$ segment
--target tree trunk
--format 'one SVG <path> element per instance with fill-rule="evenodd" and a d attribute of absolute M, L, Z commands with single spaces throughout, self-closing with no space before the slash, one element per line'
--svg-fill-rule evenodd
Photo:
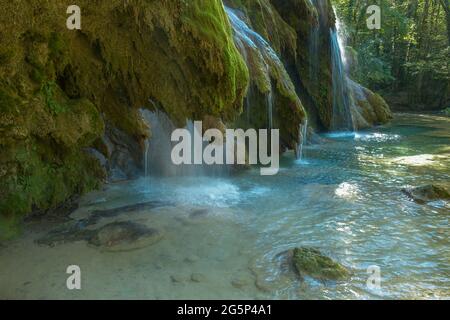
<path fill-rule="evenodd" d="M 449 47 L 450 45 L 450 0 L 440 0 L 440 2 L 445 12 L 446 21 L 447 29 L 447 33 Z"/>

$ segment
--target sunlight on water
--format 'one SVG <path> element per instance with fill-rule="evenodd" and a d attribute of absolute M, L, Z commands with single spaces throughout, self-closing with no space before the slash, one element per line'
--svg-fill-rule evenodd
<path fill-rule="evenodd" d="M 420 166 L 429 165 L 433 164 L 434 160 L 434 156 L 430 154 L 421 154 L 423 155 L 411 156 L 402 157 L 394 158 L 392 161 L 396 163 L 415 166 Z"/>
<path fill-rule="evenodd" d="M 355 133 L 355 139 L 365 141 L 385 142 L 386 141 L 398 140 L 402 137 L 400 135 L 394 134 L 373 133 Z"/>
<path fill-rule="evenodd" d="M 356 137 L 356 132 L 344 131 L 339 131 L 337 132 L 330 132 L 323 135 L 326 137 L 332 139 L 352 139 Z"/>
<path fill-rule="evenodd" d="M 160 198 L 167 198 L 168 201 L 174 201 L 178 204 L 184 205 L 189 204 L 200 206 L 205 205 L 215 207 L 226 207 L 238 203 L 240 199 L 240 195 L 239 188 L 234 184 L 225 179 L 220 178 L 198 177 L 183 177 L 177 178 L 146 179 L 141 180 L 142 188 L 150 188 L 146 197 L 150 199 L 155 197 Z"/>
<path fill-rule="evenodd" d="M 358 196 L 358 187 L 354 184 L 353 184 L 345 182 L 343 183 L 341 183 L 335 191 L 336 196 L 346 199 L 350 199 L 354 198 Z"/>
<path fill-rule="evenodd" d="M 449 138 L 442 138 L 443 132 L 450 132 L 447 119 L 403 115 L 391 125 L 352 135 L 330 134 L 327 142 L 317 145 L 304 145 L 306 160 L 297 160 L 293 151 L 286 153 L 281 160 L 282 169 L 277 176 L 261 177 L 257 168 L 226 177 L 147 177 L 139 180 L 108 185 L 102 190 L 88 194 L 82 199 L 80 208 L 71 215 L 79 222 L 99 211 L 109 213 L 96 224 L 101 225 L 114 221 L 133 221 L 159 230 L 163 236 L 159 242 L 139 250 L 124 252 L 105 252 L 82 241 L 70 241 L 50 247 L 36 245 L 35 241 L 56 227 L 52 222 L 32 224 L 23 236 L 0 248 L 0 297 L 5 298 L 61 298 L 90 299 L 94 298 L 201 299 L 263 299 L 268 298 L 287 299 L 450 298 L 448 201 L 438 201 L 424 205 L 416 204 L 401 192 L 401 188 L 431 183 L 446 183 L 450 181 Z M 351 277 L 345 280 L 324 282 L 307 277 L 303 281 L 287 270 L 282 258 L 284 252 L 298 246 L 314 246 L 351 270 Z M 68 291 L 65 286 L 67 265 L 78 264 L 84 276 L 83 290 L 76 292 Z M 367 287 L 367 268 L 374 265 L 380 267 L 382 280 L 379 291 Z M 128 208 L 118 215 L 114 215 L 113 208 Z M 151 201 L 157 201 L 155 206 L 144 206 Z"/>

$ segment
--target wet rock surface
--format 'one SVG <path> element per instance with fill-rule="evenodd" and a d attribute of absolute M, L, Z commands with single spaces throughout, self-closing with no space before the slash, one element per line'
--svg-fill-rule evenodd
<path fill-rule="evenodd" d="M 126 222 L 115 222 L 107 225 L 95 231 L 93 235 L 89 240 L 89 244 L 98 247 L 107 251 L 126 251 L 138 249 L 151 245 L 161 240 L 163 236 L 161 232 L 157 229 L 149 228 L 144 225 L 128 221 Z"/>
<path fill-rule="evenodd" d="M 440 200 L 450 200 L 450 192 L 448 188 L 442 185 L 429 184 L 431 185 L 426 185 L 418 187 L 406 188 L 402 189 L 402 192 L 416 202 L 420 204 L 424 204 L 430 202 Z"/>
<path fill-rule="evenodd" d="M 283 271 L 294 271 L 302 280 L 306 276 L 319 280 L 342 280 L 348 278 L 350 274 L 349 270 L 341 264 L 326 256 L 317 249 L 308 247 L 298 247 L 283 253 L 286 259 L 282 266 Z"/>

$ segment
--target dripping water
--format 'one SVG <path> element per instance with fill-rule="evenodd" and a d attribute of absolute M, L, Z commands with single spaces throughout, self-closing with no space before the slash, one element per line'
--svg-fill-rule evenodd
<path fill-rule="evenodd" d="M 145 176 L 161 176 L 165 177 L 184 176 L 224 176 L 228 174 L 230 169 L 227 165 L 188 164 L 174 165 L 171 154 L 174 146 L 178 143 L 171 140 L 171 136 L 176 127 L 167 115 L 163 112 L 158 110 L 154 111 L 145 110 L 141 110 L 141 114 L 144 120 L 151 129 L 152 133 L 151 138 L 146 140 L 144 158 Z M 203 140 L 203 133 L 198 131 L 193 121 L 187 120 L 185 128 L 189 131 L 192 140 L 196 134 L 202 137 L 202 156 L 204 148 L 210 143 Z M 191 140 L 191 155 L 194 156 L 194 142 Z"/>
<path fill-rule="evenodd" d="M 149 176 L 148 164 L 149 148 L 149 138 L 147 138 L 144 143 L 145 144 L 144 157 L 144 173 L 146 177 Z"/>
<path fill-rule="evenodd" d="M 299 142 L 296 151 L 296 159 L 298 160 L 302 160 L 304 157 L 304 144 L 306 143 L 307 139 L 308 120 L 306 119 L 305 118 L 305 122 L 299 125 Z"/>

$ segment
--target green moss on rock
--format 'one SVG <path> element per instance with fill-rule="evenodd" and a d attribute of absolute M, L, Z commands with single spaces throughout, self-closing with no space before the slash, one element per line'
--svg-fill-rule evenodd
<path fill-rule="evenodd" d="M 301 248 L 295 248 L 293 251 L 292 259 L 295 269 L 299 274 L 301 276 L 306 275 L 321 280 L 339 280 L 347 278 L 350 274 L 348 270 L 342 265 L 334 261 L 330 258 L 322 254 L 319 250 L 313 248 L 303 247 Z"/>

